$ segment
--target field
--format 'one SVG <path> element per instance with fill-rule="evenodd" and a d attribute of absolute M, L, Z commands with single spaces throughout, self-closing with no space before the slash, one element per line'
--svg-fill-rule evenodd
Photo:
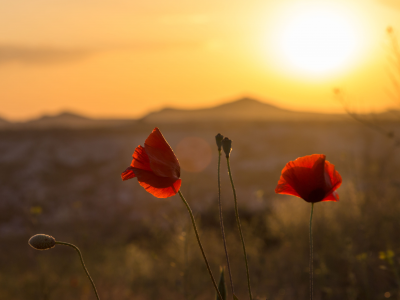
<path fill-rule="evenodd" d="M 314 299 L 351 300 L 399 298 L 400 234 L 400 143 L 352 120 L 325 122 L 210 122 L 161 125 L 160 129 L 181 162 L 182 191 L 195 213 L 206 252 L 216 278 L 225 260 L 219 225 L 217 202 L 217 151 L 214 138 L 218 132 L 233 139 L 231 166 L 237 191 L 243 230 L 248 250 L 253 293 L 256 299 L 291 300 L 308 298 L 308 226 L 310 205 L 299 198 L 274 194 L 274 190 L 282 169 L 287 162 L 301 156 L 317 153 L 325 154 L 342 176 L 343 183 L 339 190 L 340 201 L 317 203 L 314 210 Z M 129 166 L 134 148 L 143 142 L 156 124 L 138 122 L 131 125 L 111 128 L 83 129 L 0 130 L 0 299 L 58 299 L 94 299 L 94 295 L 74 250 L 60 245 L 49 251 L 35 251 L 26 243 L 31 236 L 38 233 L 46 233 L 61 241 L 73 243 L 80 248 L 102 299 L 159 299 L 190 300 L 215 299 L 214 291 L 195 239 L 187 211 L 178 196 L 159 200 L 142 189 L 135 179 L 123 182 L 119 175 Z M 224 159 L 222 165 L 222 195 L 225 225 L 235 287 L 239 299 L 247 299 L 245 267 L 234 217 L 232 193 Z M 202 147 L 186 147 L 182 140 L 189 137 L 202 139 Z M 395 137 L 400 135 L 400 123 L 390 122 L 381 125 L 394 132 Z"/>

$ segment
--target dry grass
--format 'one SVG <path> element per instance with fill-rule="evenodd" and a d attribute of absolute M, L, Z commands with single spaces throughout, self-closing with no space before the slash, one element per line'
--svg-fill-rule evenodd
<path fill-rule="evenodd" d="M 129 165 L 132 152 L 137 145 L 142 143 L 153 126 L 143 125 L 135 128 L 79 131 L 0 131 L 0 299 L 94 299 L 94 294 L 82 270 L 76 253 L 67 247 L 58 246 L 50 251 L 35 251 L 26 244 L 30 236 L 37 233 L 47 233 L 60 240 L 76 244 L 81 250 L 102 299 L 214 299 L 214 291 L 191 228 L 188 215 L 178 196 L 163 200 L 151 197 L 134 181 L 120 182 L 120 173 Z M 315 205 L 314 233 L 315 273 L 315 299 L 364 299 L 383 299 L 388 291 L 395 300 L 398 288 L 393 271 L 387 261 L 379 259 L 379 251 L 393 250 L 396 269 L 400 262 L 400 180 L 398 174 L 400 163 L 399 149 L 388 139 L 355 123 L 245 123 L 241 124 L 173 125 L 161 129 L 173 148 L 186 136 L 196 136 L 205 139 L 214 151 L 211 163 L 202 173 L 182 172 L 182 191 L 195 213 L 205 248 L 215 275 L 225 261 L 218 223 L 216 170 L 217 154 L 214 137 L 219 131 L 233 139 L 232 170 L 237 189 L 243 229 L 248 250 L 253 293 L 259 299 L 290 300 L 308 298 L 308 221 L 310 205 L 298 198 L 275 195 L 274 190 L 281 170 L 287 161 L 311 153 L 324 153 L 342 175 L 344 185 L 338 190 L 342 200 L 337 203 L 319 203 Z M 224 162 L 222 168 L 222 189 L 225 223 L 235 285 L 239 299 L 247 299 L 245 269 L 234 217 L 232 196 Z M 395 124 L 385 124 L 399 133 L 400 127 Z"/>

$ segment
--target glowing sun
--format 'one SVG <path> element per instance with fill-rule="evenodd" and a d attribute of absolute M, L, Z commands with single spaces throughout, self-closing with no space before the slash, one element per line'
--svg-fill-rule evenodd
<path fill-rule="evenodd" d="M 280 35 L 280 50 L 288 63 L 300 71 L 310 74 L 324 74 L 344 67 L 350 64 L 352 59 L 357 53 L 359 37 L 357 34 L 353 19 L 344 12 L 335 7 L 319 6 L 314 5 L 296 9 L 282 24 Z"/>

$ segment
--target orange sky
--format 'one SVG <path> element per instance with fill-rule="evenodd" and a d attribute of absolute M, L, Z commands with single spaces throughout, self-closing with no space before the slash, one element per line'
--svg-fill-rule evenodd
<path fill-rule="evenodd" d="M 395 0 L 318 0 L 323 3 L 333 2 L 340 6 L 358 29 L 360 41 L 353 61 L 335 71 L 313 76 L 299 72 L 287 64 L 278 46 L 283 24 L 290 24 L 290 8 L 312 4 L 316 1 L 263 0 L 243 1 L 210 0 L 196 1 L 170 0 L 138 1 L 118 0 L 13 0 L 0 3 L 0 116 L 10 120 L 23 120 L 36 117 L 45 113 L 52 114 L 67 110 L 94 117 L 128 118 L 141 116 L 150 111 L 164 107 L 191 108 L 209 107 L 244 96 L 251 96 L 284 108 L 325 112 L 341 112 L 342 108 L 332 95 L 332 87 L 339 86 L 344 89 L 352 104 L 362 110 L 381 110 L 395 105 L 387 96 L 384 90 L 391 87 L 388 77 L 388 40 L 384 29 L 390 24 L 400 32 L 400 4 Z"/>

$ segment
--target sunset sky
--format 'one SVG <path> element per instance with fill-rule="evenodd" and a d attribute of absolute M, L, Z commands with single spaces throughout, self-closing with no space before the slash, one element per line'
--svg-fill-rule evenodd
<path fill-rule="evenodd" d="M 187 108 L 203 108 L 227 102 L 246 95 L 287 109 L 323 112 L 343 112 L 342 105 L 333 97 L 332 88 L 337 87 L 344 89 L 349 105 L 360 111 L 377 111 L 397 106 L 387 93 L 392 87 L 389 76 L 392 65 L 388 61 L 390 45 L 386 29 L 390 25 L 400 34 L 400 2 L 396 0 L 334 0 L 330 1 L 254 0 L 250 1 L 204 0 L 200 1 L 170 0 L 139 1 L 135 0 L 15 0 L 0 2 L 0 116 L 9 120 L 26 120 L 45 114 L 55 114 L 66 110 L 97 118 L 135 118 L 164 107 Z"/>

